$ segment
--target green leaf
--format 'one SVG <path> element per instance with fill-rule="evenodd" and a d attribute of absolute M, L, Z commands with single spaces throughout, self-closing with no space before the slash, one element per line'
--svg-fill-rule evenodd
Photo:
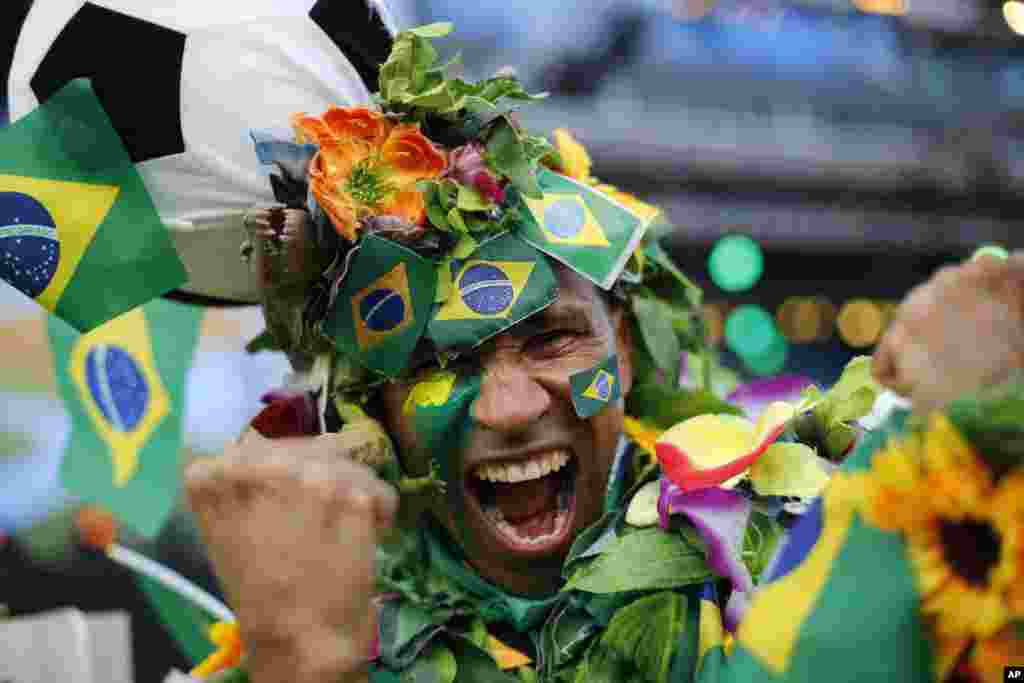
<path fill-rule="evenodd" d="M 232 667 L 216 673 L 204 679 L 208 683 L 250 683 L 250 678 L 248 672 L 244 669 L 240 667 Z"/>
<path fill-rule="evenodd" d="M 838 423 L 829 428 L 826 433 L 824 445 L 827 457 L 831 460 L 838 461 L 847 451 L 850 446 L 858 436 L 858 429 L 846 423 Z"/>
<path fill-rule="evenodd" d="M 448 223 L 447 215 L 448 209 L 443 206 L 443 196 L 440 183 L 431 183 L 424 192 L 424 198 L 428 219 L 435 227 L 446 232 L 451 232 L 453 227 Z"/>
<path fill-rule="evenodd" d="M 701 306 L 703 298 L 703 293 L 701 289 L 683 274 L 664 251 L 653 234 L 648 232 L 649 237 L 645 236 L 643 249 L 653 272 L 645 275 L 644 281 L 645 285 L 651 287 L 660 297 L 695 310 Z"/>
<path fill-rule="evenodd" d="M 631 299 L 632 310 L 640 328 L 644 343 L 659 369 L 668 374 L 670 384 L 674 383 L 679 373 L 679 363 L 682 350 L 664 303 L 653 297 L 634 295 Z"/>
<path fill-rule="evenodd" d="M 523 137 L 523 142 L 526 155 L 528 160 L 532 163 L 537 163 L 554 152 L 554 147 L 545 137 L 539 136 L 528 135 Z"/>
<path fill-rule="evenodd" d="M 448 35 L 453 31 L 454 25 L 450 22 L 437 22 L 429 24 L 411 28 L 405 31 L 421 38 L 428 39 L 434 39 L 444 37 Z"/>
<path fill-rule="evenodd" d="M 457 661 L 457 683 L 518 683 L 518 677 L 499 669 L 494 659 L 489 653 L 478 647 L 466 638 L 454 638 L 452 645 Z"/>
<path fill-rule="evenodd" d="M 492 170 L 509 179 L 512 184 L 522 195 L 541 200 L 542 196 L 534 170 L 529 163 L 524 145 L 519 134 L 507 117 L 501 117 L 494 123 L 486 144 L 486 161 Z"/>
<path fill-rule="evenodd" d="M 694 416 L 706 414 L 724 414 L 744 416 L 744 410 L 725 401 L 709 391 L 699 390 L 676 389 L 652 383 L 642 383 L 634 386 L 627 397 L 626 404 L 627 413 L 664 430 Z"/>
<path fill-rule="evenodd" d="M 465 234 L 469 231 L 458 208 L 454 207 L 448 211 L 447 218 L 448 222 L 456 232 Z"/>
<path fill-rule="evenodd" d="M 784 528 L 772 518 L 760 512 L 753 510 L 749 519 L 744 541 L 743 559 L 756 583 L 761 575 L 775 555 L 779 544 L 785 533 Z"/>
<path fill-rule="evenodd" d="M 820 421 L 827 426 L 860 418 L 869 413 L 881 388 L 874 380 L 871 374 L 871 356 L 860 356 L 853 359 L 848 363 L 839 379 L 820 400 L 814 410 Z"/>
<path fill-rule="evenodd" d="M 417 658 L 408 669 L 402 672 L 401 679 L 402 683 L 452 683 L 456 680 L 457 670 L 456 659 L 451 650 L 439 643 L 435 642 L 429 648 L 425 654 Z"/>
<path fill-rule="evenodd" d="M 380 96 L 388 103 L 406 104 L 425 90 L 434 87 L 444 79 L 431 70 L 437 60 L 437 53 L 429 41 L 435 31 L 428 27 L 421 27 L 400 34 L 395 40 L 389 57 L 381 68 L 379 78 Z"/>
<path fill-rule="evenodd" d="M 456 203 L 457 208 L 464 211 L 486 211 L 492 209 L 494 204 L 484 197 L 474 188 L 464 185 L 459 185 Z"/>
<path fill-rule="evenodd" d="M 621 657 L 634 663 L 646 680 L 652 683 L 667 683 L 673 659 L 683 632 L 687 601 L 685 596 L 671 591 L 666 591 L 639 599 L 619 610 L 609 624 L 600 642 Z"/>
<path fill-rule="evenodd" d="M 616 655 L 615 651 L 606 647 L 601 647 L 599 643 L 595 643 L 578 669 L 573 683 L 628 683 L 633 680 L 635 669 L 629 661 Z"/>
<path fill-rule="evenodd" d="M 711 576 L 703 550 L 687 542 L 679 535 L 656 528 L 644 528 L 616 539 L 606 551 L 575 572 L 567 584 L 566 589 L 600 594 L 641 590 L 665 589 L 688 585 L 702 581 Z"/>

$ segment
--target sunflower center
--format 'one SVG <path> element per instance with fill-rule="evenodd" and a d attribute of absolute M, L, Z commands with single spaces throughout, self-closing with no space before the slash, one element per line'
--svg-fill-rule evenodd
<path fill-rule="evenodd" d="M 946 559 L 951 568 L 969 584 L 980 586 L 987 585 L 989 573 L 999 560 L 1001 542 L 999 534 L 988 522 L 968 519 L 958 521 L 944 520 L 940 522 L 939 532 Z"/>
<path fill-rule="evenodd" d="M 356 202 L 364 206 L 374 207 L 381 203 L 392 190 L 390 184 L 386 182 L 380 170 L 372 165 L 369 160 L 364 160 L 353 168 L 345 184 L 345 190 Z"/>

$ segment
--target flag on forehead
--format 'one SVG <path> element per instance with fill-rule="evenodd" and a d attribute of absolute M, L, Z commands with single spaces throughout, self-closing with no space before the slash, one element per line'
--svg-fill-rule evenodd
<path fill-rule="evenodd" d="M 389 376 L 396 376 L 404 369 L 427 324 L 435 293 L 436 271 L 434 264 L 399 244 L 371 234 L 365 237 L 332 308 L 324 323 L 324 330 L 344 352 L 355 355 L 366 367 Z"/>
<path fill-rule="evenodd" d="M 467 259 L 454 259 L 451 263 L 451 290 L 448 299 L 436 309 L 428 327 L 428 335 L 440 348 L 473 347 L 550 305 L 557 296 L 557 283 L 553 270 L 544 255 L 512 234 L 506 233 L 482 243 Z"/>
<path fill-rule="evenodd" d="M 615 354 L 596 366 L 570 376 L 570 381 L 573 404 L 578 416 L 585 419 L 595 415 L 609 405 L 617 401 L 621 396 L 621 391 L 618 373 L 618 360 Z"/>
<path fill-rule="evenodd" d="M 73 431 L 63 463 L 62 474 L 64 486 L 84 499 L 98 502 L 149 537 L 157 532 L 169 513 L 178 494 L 178 453 L 181 443 L 185 380 L 198 337 L 202 309 L 161 300 L 156 300 L 120 316 L 86 334 L 80 334 L 54 317 L 49 320 L 49 333 L 60 390 L 72 419 Z"/>
<path fill-rule="evenodd" d="M 639 244 L 650 223 L 595 189 L 543 168 L 537 175 L 543 195 L 539 200 L 521 196 L 527 210 L 523 212 L 523 222 L 518 232 L 523 239 L 550 256 L 566 264 L 604 289 L 609 289 L 619 277 L 630 257 Z"/>
<path fill-rule="evenodd" d="M 172 243 L 122 143 L 87 82 L 77 80 L 64 87 L 41 107 L 0 133 L 0 277 L 82 332 L 89 330 L 186 282 L 186 273 Z"/>

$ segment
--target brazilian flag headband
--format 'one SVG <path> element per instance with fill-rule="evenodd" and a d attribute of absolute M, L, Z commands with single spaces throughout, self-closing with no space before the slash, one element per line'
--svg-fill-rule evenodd
<path fill-rule="evenodd" d="M 450 24 L 431 24 L 400 33 L 379 72 L 378 109 L 339 106 L 317 115 L 300 113 L 291 116 L 292 135 L 253 130 L 257 155 L 271 170 L 272 187 L 283 208 L 252 212 L 247 220 L 249 239 L 242 252 L 261 280 L 267 329 L 249 348 L 286 351 L 296 366 L 316 374 L 323 404 L 355 405 L 366 400 L 376 385 L 403 374 L 422 339 L 429 339 L 441 365 L 459 349 L 472 348 L 552 303 L 558 295 L 553 261 L 560 262 L 628 304 L 643 344 L 638 370 L 676 372 L 682 351 L 701 352 L 707 347 L 700 315 L 700 291 L 673 266 L 654 239 L 655 226 L 663 219 L 660 211 L 592 177 L 588 153 L 565 130 L 554 131 L 553 140 L 524 131 L 510 107 L 545 97 L 527 93 L 513 75 L 500 75 L 475 83 L 447 76 L 453 61 L 441 65 L 433 41 L 450 33 Z"/>

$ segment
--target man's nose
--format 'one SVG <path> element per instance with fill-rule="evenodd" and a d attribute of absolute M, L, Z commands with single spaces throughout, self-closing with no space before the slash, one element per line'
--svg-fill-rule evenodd
<path fill-rule="evenodd" d="M 531 377 L 528 372 L 513 361 L 499 360 L 490 363 L 485 367 L 479 396 L 473 407 L 473 416 L 477 423 L 486 428 L 501 432 L 518 432 L 527 428 L 547 412 L 551 403 L 551 396 L 545 388 Z"/>

